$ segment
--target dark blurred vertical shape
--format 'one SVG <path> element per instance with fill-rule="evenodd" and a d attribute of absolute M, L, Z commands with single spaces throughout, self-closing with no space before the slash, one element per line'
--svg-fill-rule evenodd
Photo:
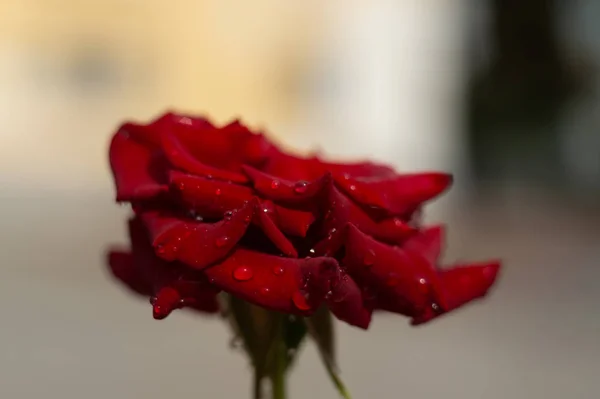
<path fill-rule="evenodd" d="M 468 109 L 469 142 L 473 176 L 479 182 L 502 179 L 533 181 L 553 184 L 560 180 L 561 174 L 557 126 L 562 109 L 577 90 L 576 80 L 570 71 L 559 33 L 559 0 L 489 0 L 488 41 L 489 61 L 481 70 L 474 69 L 469 81 L 467 105 Z"/>

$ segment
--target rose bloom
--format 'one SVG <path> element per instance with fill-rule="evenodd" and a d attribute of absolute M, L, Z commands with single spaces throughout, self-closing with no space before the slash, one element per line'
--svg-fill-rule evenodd
<path fill-rule="evenodd" d="M 307 317 L 324 305 L 339 319 L 357 327 L 368 328 L 373 311 L 380 310 L 408 316 L 413 324 L 424 323 L 485 295 L 496 278 L 500 266 L 497 260 L 442 268 L 438 262 L 442 248 L 444 231 L 442 226 L 421 227 L 419 217 L 423 204 L 445 191 L 452 183 L 451 175 L 436 172 L 400 174 L 387 166 L 370 162 L 352 163 L 332 163 L 313 157 L 303 158 L 284 151 L 262 135 L 253 132 L 237 121 L 218 128 L 205 118 L 168 113 L 147 125 L 126 123 L 118 129 L 110 144 L 110 161 L 116 185 L 118 202 L 130 202 L 135 214 L 129 223 L 132 251 L 110 253 L 110 263 L 113 273 L 135 291 L 152 299 L 154 318 L 162 319 L 176 308 L 189 307 L 206 312 L 218 312 L 217 294 L 221 291 L 267 309 Z"/>

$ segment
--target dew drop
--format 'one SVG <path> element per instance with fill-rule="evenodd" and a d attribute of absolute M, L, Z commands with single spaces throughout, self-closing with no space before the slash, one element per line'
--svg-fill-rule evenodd
<path fill-rule="evenodd" d="M 333 296 L 333 292 L 330 290 L 326 293 L 325 298 L 326 300 L 330 300 Z"/>
<path fill-rule="evenodd" d="M 350 174 L 348 173 L 344 173 L 342 177 L 343 177 L 344 180 L 349 180 L 350 178 Z"/>
<path fill-rule="evenodd" d="M 178 189 L 180 190 L 184 190 L 185 186 L 185 183 L 183 182 L 179 182 L 177 185 Z"/>
<path fill-rule="evenodd" d="M 356 186 L 353 184 L 349 186 L 349 188 L 351 191 L 355 191 L 356 190 Z"/>
<path fill-rule="evenodd" d="M 209 281 L 210 284 L 215 284 L 216 280 L 215 278 L 210 278 Z"/>
<path fill-rule="evenodd" d="M 438 312 L 440 311 L 440 307 L 437 303 L 433 303 L 432 302 L 431 307 L 434 312 Z"/>
<path fill-rule="evenodd" d="M 419 282 L 421 285 L 425 285 L 426 284 L 426 280 L 424 278 L 420 278 L 419 281 Z"/>
<path fill-rule="evenodd" d="M 301 291 L 296 291 L 292 296 L 292 300 L 294 304 L 299 310 L 304 310 L 302 311 L 308 310 L 311 308 L 307 300 L 306 293 L 305 293 Z"/>
<path fill-rule="evenodd" d="M 222 191 L 220 190 L 222 189 L 218 188 L 215 190 L 215 195 L 220 196 Z"/>
<path fill-rule="evenodd" d="M 280 266 L 277 266 L 273 267 L 273 273 L 278 276 L 282 275 L 284 272 L 284 268 Z"/>
<path fill-rule="evenodd" d="M 206 179 L 211 180 L 213 179 L 213 176 L 209 174 L 209 175 L 204 176 L 206 177 Z"/>
<path fill-rule="evenodd" d="M 281 183 L 277 180 L 272 180 L 270 185 L 271 189 L 275 190 L 279 188 L 280 184 Z"/>
<path fill-rule="evenodd" d="M 215 245 L 217 248 L 221 248 L 225 246 L 227 243 L 229 239 L 229 237 L 225 236 L 224 236 L 217 238 L 215 241 Z"/>
<path fill-rule="evenodd" d="M 245 266 L 241 266 L 234 269 L 233 274 L 233 278 L 238 281 L 246 281 L 251 280 L 253 276 L 253 272 L 252 271 L 249 267 Z"/>
<path fill-rule="evenodd" d="M 247 223 L 249 223 L 250 222 L 252 218 L 251 215 L 248 215 L 244 217 L 244 221 Z"/>
<path fill-rule="evenodd" d="M 364 256 L 363 259 L 363 264 L 368 267 L 373 266 L 373 265 L 375 262 L 375 252 L 372 250 L 368 250 Z"/>
<path fill-rule="evenodd" d="M 311 255 L 315 255 L 315 249 L 313 248 L 312 247 L 309 251 L 309 252 Z"/>
<path fill-rule="evenodd" d="M 294 192 L 297 194 L 303 194 L 307 191 L 308 187 L 308 183 L 305 181 L 298 181 L 294 186 Z"/>
<path fill-rule="evenodd" d="M 233 215 L 233 212 L 231 211 L 226 211 L 224 214 L 224 219 L 229 220 L 230 220 Z"/>
<path fill-rule="evenodd" d="M 259 292 L 260 292 L 260 294 L 265 296 L 269 294 L 270 293 L 270 289 L 267 287 L 262 287 Z"/>

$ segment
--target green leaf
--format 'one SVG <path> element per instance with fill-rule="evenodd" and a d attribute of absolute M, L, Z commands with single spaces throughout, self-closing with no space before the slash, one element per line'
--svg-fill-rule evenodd
<path fill-rule="evenodd" d="M 290 316 L 285 321 L 284 337 L 287 353 L 287 357 L 286 368 L 290 368 L 295 360 L 297 352 L 307 333 L 307 327 L 302 317 Z"/>
<path fill-rule="evenodd" d="M 254 397 L 258 398 L 262 397 L 262 381 L 269 373 L 269 360 L 271 348 L 274 338 L 273 334 L 278 333 L 275 330 L 273 313 L 261 307 L 253 305 L 248 302 L 231 295 L 226 295 L 227 309 L 230 322 L 236 336 L 242 340 L 244 348 L 251 360 L 254 370 Z"/>
<path fill-rule="evenodd" d="M 326 307 L 320 307 L 312 316 L 307 318 L 306 322 L 309 332 L 317 344 L 318 350 L 329 376 L 341 396 L 346 399 L 351 399 L 350 395 L 343 383 L 338 373 L 335 361 L 335 342 L 333 322 L 330 312 Z"/>

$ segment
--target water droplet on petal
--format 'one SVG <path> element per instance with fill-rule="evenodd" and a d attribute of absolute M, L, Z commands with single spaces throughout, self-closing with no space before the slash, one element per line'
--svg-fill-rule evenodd
<path fill-rule="evenodd" d="M 332 298 L 333 294 L 334 293 L 330 290 L 326 293 L 325 298 L 326 300 L 330 300 Z"/>
<path fill-rule="evenodd" d="M 213 179 L 213 176 L 209 174 L 209 175 L 204 176 L 206 177 L 206 179 L 211 180 Z"/>
<path fill-rule="evenodd" d="M 278 180 L 272 180 L 270 185 L 271 187 L 271 189 L 275 190 L 279 188 L 280 184 Z"/>
<path fill-rule="evenodd" d="M 284 268 L 280 266 L 277 266 L 273 267 L 273 273 L 278 276 L 282 275 L 284 272 Z"/>
<path fill-rule="evenodd" d="M 349 186 L 349 188 L 351 191 L 355 191 L 356 190 L 356 186 L 353 184 Z"/>
<path fill-rule="evenodd" d="M 368 267 L 373 266 L 373 265 L 375 262 L 375 258 L 376 256 L 374 251 L 372 250 L 368 250 L 364 256 L 363 259 L 363 264 Z"/>
<path fill-rule="evenodd" d="M 249 267 L 245 266 L 241 266 L 234 269 L 233 274 L 233 278 L 238 281 L 247 281 L 253 278 L 253 274 L 252 270 Z"/>
<path fill-rule="evenodd" d="M 270 289 L 267 287 L 262 287 L 260 290 L 260 294 L 263 295 L 268 295 L 270 293 Z"/>
<path fill-rule="evenodd" d="M 210 278 L 209 281 L 210 284 L 215 284 L 216 280 L 215 278 Z"/>
<path fill-rule="evenodd" d="M 308 310 L 311 308 L 307 300 L 306 293 L 305 293 L 301 291 L 296 291 L 292 296 L 292 300 L 294 304 L 299 310 L 304 310 L 302 311 Z"/>
<path fill-rule="evenodd" d="M 229 220 L 233 216 L 233 212 L 231 211 L 226 211 L 224 214 L 224 219 Z"/>
<path fill-rule="evenodd" d="M 350 178 L 350 174 L 348 173 L 344 173 L 342 177 L 343 177 L 344 180 L 349 180 Z"/>
<path fill-rule="evenodd" d="M 225 236 L 224 236 L 217 238 L 215 241 L 215 245 L 217 248 L 221 248 L 225 246 L 227 243 L 229 239 L 229 237 Z"/>
<path fill-rule="evenodd" d="M 308 188 L 308 183 L 305 181 L 298 181 L 294 186 L 294 192 L 297 194 L 302 194 L 306 192 Z"/>
<path fill-rule="evenodd" d="M 247 223 L 249 223 L 250 222 L 252 218 L 251 215 L 248 215 L 244 217 L 244 221 Z"/>
<path fill-rule="evenodd" d="M 419 281 L 420 284 L 424 285 L 426 284 L 426 280 L 424 278 L 420 278 Z"/>
<path fill-rule="evenodd" d="M 184 190 L 185 186 L 185 183 L 183 182 L 179 182 L 177 185 L 178 189 L 180 190 Z"/>
<path fill-rule="evenodd" d="M 315 254 L 315 249 L 313 248 L 312 247 L 309 251 L 310 254 L 313 255 Z"/>
<path fill-rule="evenodd" d="M 215 191 L 215 195 L 220 196 L 221 194 L 221 189 L 219 188 L 218 187 Z"/>
<path fill-rule="evenodd" d="M 432 303 L 431 306 L 432 310 L 436 312 L 437 312 L 441 311 L 440 306 L 436 303 Z"/>

